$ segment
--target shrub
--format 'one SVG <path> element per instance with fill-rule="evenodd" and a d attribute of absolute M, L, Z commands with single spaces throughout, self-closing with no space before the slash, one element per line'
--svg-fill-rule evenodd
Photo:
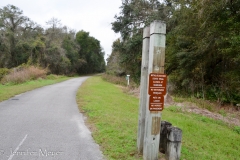
<path fill-rule="evenodd" d="M 0 80 L 6 75 L 10 73 L 10 70 L 6 68 L 0 68 Z"/>
<path fill-rule="evenodd" d="M 52 80 L 54 80 L 58 78 L 58 76 L 53 74 L 49 74 L 49 76 L 48 74 L 46 78 Z"/>
<path fill-rule="evenodd" d="M 47 71 L 43 69 L 33 66 L 23 66 L 16 68 L 12 69 L 12 70 L 9 74 L 4 76 L 1 81 L 2 84 L 10 83 L 17 84 L 25 82 L 30 80 L 34 80 L 40 78 L 45 78 L 46 76 Z"/>

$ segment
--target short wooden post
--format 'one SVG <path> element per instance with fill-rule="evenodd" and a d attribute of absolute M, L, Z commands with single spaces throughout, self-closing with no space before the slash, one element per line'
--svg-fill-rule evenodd
<path fill-rule="evenodd" d="M 172 125 L 172 124 L 166 121 L 161 121 L 160 137 L 161 137 L 159 149 L 160 152 L 165 154 L 167 150 L 167 141 L 168 127 L 169 129 Z"/>
<path fill-rule="evenodd" d="M 148 74 L 153 73 L 164 73 L 165 51 L 165 43 L 166 25 L 164 22 L 160 21 L 154 21 L 150 26 L 150 37 L 149 58 L 149 63 Z M 151 111 L 150 113 L 149 107 L 146 107 L 145 131 L 144 136 L 143 156 L 144 160 L 158 160 L 160 134 L 161 111 Z M 146 106 L 149 106 L 149 94 L 147 99 Z"/>
<path fill-rule="evenodd" d="M 176 127 L 170 127 L 167 135 L 167 148 L 165 156 L 167 160 L 180 160 L 181 150 L 181 144 L 182 134 L 182 130 Z"/>
<path fill-rule="evenodd" d="M 142 57 L 141 72 L 140 91 L 140 97 L 139 110 L 138 129 L 137 146 L 139 154 L 143 152 L 143 150 L 144 135 L 145 125 L 146 107 L 147 96 L 148 78 L 148 71 L 149 53 L 149 45 L 150 31 L 150 27 L 148 26 L 149 27 L 145 27 L 143 31 L 143 38 Z"/>

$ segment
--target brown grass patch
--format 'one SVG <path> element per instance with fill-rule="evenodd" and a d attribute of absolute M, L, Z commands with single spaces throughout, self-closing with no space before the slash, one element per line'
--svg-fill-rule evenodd
<path fill-rule="evenodd" d="M 35 80 L 41 78 L 45 78 L 47 73 L 47 71 L 38 67 L 32 66 L 28 66 L 26 67 L 21 67 L 12 69 L 12 70 L 9 74 L 4 76 L 1 81 L 2 84 L 10 83 L 17 84 L 25 82 L 31 80 Z"/>
<path fill-rule="evenodd" d="M 119 85 L 123 86 L 127 86 L 127 82 L 125 78 L 126 77 L 119 77 L 107 74 L 103 74 L 102 77 L 105 81 L 113 83 Z"/>

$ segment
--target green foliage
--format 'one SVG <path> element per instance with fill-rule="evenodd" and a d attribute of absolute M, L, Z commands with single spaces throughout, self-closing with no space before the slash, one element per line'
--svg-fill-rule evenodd
<path fill-rule="evenodd" d="M 177 106 L 171 106 L 167 108 L 166 109 L 172 112 L 182 112 L 182 108 Z"/>
<path fill-rule="evenodd" d="M 108 66 L 107 73 L 118 75 L 120 71 L 120 75 L 126 74 L 130 74 L 135 83 L 140 84 L 141 66 L 142 44 L 142 37 L 143 27 L 148 25 L 154 20 L 161 18 L 161 20 L 166 20 L 169 12 L 168 7 L 164 7 L 164 4 L 156 0 L 149 0 L 145 1 L 139 0 L 131 0 L 129 1 L 123 1 L 122 4 L 120 14 L 115 16 L 115 20 L 112 24 L 112 29 L 117 33 L 121 33 L 121 40 L 117 40 L 113 42 L 112 49 L 112 54 L 108 60 L 108 64 L 111 66 Z M 118 53 L 117 61 L 113 57 Z M 115 62 L 118 62 L 114 68 Z M 120 70 L 118 66 L 122 66 Z M 152 9 L 155 8 L 155 10 Z"/>
<path fill-rule="evenodd" d="M 79 68 L 82 64 L 80 63 L 79 62 L 80 57 L 78 53 L 79 49 L 79 48 L 78 44 L 75 41 L 70 35 L 66 35 L 62 43 L 62 47 L 65 49 L 66 53 L 66 57 L 69 59 L 70 63 L 70 68 L 69 68 L 71 73 L 76 73 Z"/>
<path fill-rule="evenodd" d="M 115 15 L 115 20 L 112 24 L 112 28 L 116 33 L 120 33 L 123 40 L 124 41 L 128 41 L 133 35 L 141 33 L 141 31 L 139 32 L 144 26 L 148 25 L 154 20 L 158 19 L 165 20 L 168 13 L 167 9 L 157 0 L 144 0 L 146 1 L 138 0 L 125 0 L 123 1 L 122 2 L 121 10 L 119 14 L 120 15 Z"/>
<path fill-rule="evenodd" d="M 133 79 L 139 83 L 141 54 L 142 28 L 154 20 L 165 20 L 167 25 L 166 58 L 165 69 L 170 78 L 170 82 L 174 87 L 175 93 L 194 96 L 198 98 L 214 100 L 219 100 L 223 103 L 228 103 L 237 104 L 240 100 L 240 90 L 239 86 L 240 74 L 239 66 L 240 62 L 240 57 L 238 53 L 240 49 L 240 39 L 239 32 L 240 22 L 239 1 L 227 1 L 229 0 L 211 1 L 204 0 L 200 1 L 172 0 L 167 0 L 163 3 L 152 1 L 131 0 L 129 1 L 123 1 L 121 8 L 120 14 L 115 16 L 115 22 L 112 23 L 112 29 L 117 33 L 121 33 L 121 40 L 118 40 L 113 43 L 113 50 L 108 62 L 110 64 L 108 68 L 108 73 L 117 75 L 119 71 L 133 75 Z M 111 65 L 115 63 L 116 61 L 118 65 Z"/>
<path fill-rule="evenodd" d="M 127 70 L 131 76 L 132 79 L 137 83 L 141 82 L 140 81 L 141 69 L 141 64 L 142 46 L 142 38 L 141 34 L 136 34 L 129 40 L 123 44 L 122 59 L 122 65 L 125 65 Z"/>
<path fill-rule="evenodd" d="M 46 79 L 53 80 L 57 79 L 59 76 L 52 74 L 49 75 L 48 76 L 47 74 Z"/>
<path fill-rule="evenodd" d="M 20 65 L 24 60 L 24 56 L 19 55 L 18 48 L 19 50 L 19 44 L 24 37 L 25 39 L 26 33 L 30 30 L 32 30 L 31 27 L 35 27 L 33 23 L 29 20 L 29 18 L 22 15 L 23 12 L 17 7 L 12 5 L 8 5 L 0 9 L 0 18 L 1 30 L 0 28 L 2 42 L 1 46 L 5 47 L 4 48 L 3 54 L 5 55 L 5 58 L 9 58 L 5 64 L 6 66 L 3 67 L 14 67 Z"/>
<path fill-rule="evenodd" d="M 119 76 L 124 76 L 127 74 L 131 75 L 131 79 L 133 79 L 135 83 L 139 84 L 140 80 L 141 70 L 141 56 L 142 48 L 141 50 L 142 42 L 142 38 L 141 34 L 136 34 L 130 39 L 126 41 L 122 41 L 118 40 L 113 43 L 113 51 L 111 56 L 109 57 L 108 62 L 108 68 L 107 72 L 113 73 L 114 75 Z M 115 64 L 116 66 L 117 67 L 113 68 Z"/>
<path fill-rule="evenodd" d="M 124 76 L 126 74 L 123 68 L 120 63 L 120 53 L 116 51 L 113 51 L 111 55 L 108 57 L 107 62 L 106 73 L 110 75 L 120 76 Z"/>
<path fill-rule="evenodd" d="M 238 96 L 240 92 L 238 85 L 239 85 L 240 72 L 237 68 L 240 59 L 237 52 L 238 47 L 234 45 L 238 43 L 238 32 L 235 27 L 239 25 L 239 13 L 235 10 L 239 4 L 238 2 L 222 1 L 219 2 L 215 1 L 204 1 L 204 3 L 197 1 L 178 1 L 173 5 L 178 6 L 173 13 L 172 17 L 169 22 L 178 20 L 167 35 L 166 68 L 167 74 L 170 74 L 175 77 L 172 81 L 179 91 L 194 95 L 198 94 L 199 98 L 205 98 L 215 100 L 219 99 L 223 102 L 236 104 L 240 100 Z"/>
<path fill-rule="evenodd" d="M 239 134 L 240 134 L 240 126 L 235 126 L 233 130 L 235 130 L 233 131 Z"/>
<path fill-rule="evenodd" d="M 76 41 L 80 46 L 79 55 L 82 63 L 79 68 L 78 71 L 80 73 L 97 73 L 105 71 L 105 65 L 104 54 L 105 54 L 102 49 L 98 40 L 93 37 L 89 36 L 89 33 L 82 30 L 76 34 Z"/>

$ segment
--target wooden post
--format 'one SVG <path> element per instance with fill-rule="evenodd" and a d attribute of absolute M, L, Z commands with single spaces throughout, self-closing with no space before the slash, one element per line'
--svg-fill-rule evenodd
<path fill-rule="evenodd" d="M 167 148 L 165 156 L 167 160 L 180 160 L 181 148 L 182 131 L 180 128 L 174 127 L 170 127 L 168 132 L 167 135 Z"/>
<path fill-rule="evenodd" d="M 141 74 L 140 91 L 140 97 L 139 106 L 138 125 L 138 132 L 137 143 L 138 151 L 139 153 L 143 153 L 143 142 L 144 138 L 145 122 L 147 98 L 148 92 L 147 94 L 148 82 L 148 70 L 149 52 L 149 45 L 150 31 L 150 27 L 148 26 L 149 27 L 145 27 L 143 31 L 143 39 L 142 58 Z"/>
<path fill-rule="evenodd" d="M 145 27 L 143 31 L 143 38 L 142 57 L 141 72 L 140 91 L 140 97 L 139 110 L 138 129 L 137 145 L 139 154 L 140 153 L 143 153 L 143 149 L 144 135 L 145 125 L 146 107 L 147 96 L 148 80 L 148 71 L 149 53 L 149 45 L 150 31 L 150 27 L 148 26 L 149 27 Z"/>
<path fill-rule="evenodd" d="M 162 121 L 161 124 L 161 130 L 160 132 L 161 138 L 159 150 L 160 152 L 165 154 L 165 159 L 168 160 L 180 160 L 181 147 L 182 131 L 180 128 L 174 127 L 173 128 L 172 124 L 166 121 Z"/>
<path fill-rule="evenodd" d="M 153 73 L 164 73 L 165 51 L 165 43 L 166 25 L 164 22 L 160 21 L 155 21 L 151 23 L 150 28 L 150 37 L 149 58 L 149 63 L 148 74 Z M 145 128 L 144 141 L 143 152 L 143 156 L 144 160 L 158 160 L 159 145 L 160 137 L 160 132 L 161 112 L 159 111 L 149 111 L 149 107 L 146 107 L 146 113 Z M 149 95 L 147 95 L 147 101 L 146 106 L 149 106 Z"/>
<path fill-rule="evenodd" d="M 168 130 L 171 126 L 172 128 L 172 124 L 166 121 L 161 121 L 160 137 L 161 137 L 159 148 L 159 150 L 160 152 L 165 154 L 167 151 L 167 145 L 168 139 L 167 141 Z"/>

